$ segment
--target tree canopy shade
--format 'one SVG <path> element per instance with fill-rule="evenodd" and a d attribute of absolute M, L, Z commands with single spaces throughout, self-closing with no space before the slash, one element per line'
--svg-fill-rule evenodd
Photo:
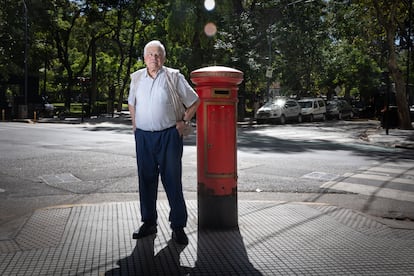
<path fill-rule="evenodd" d="M 0 7 L 0 81 L 5 84 L 14 76 L 22 76 L 24 72 L 24 48 L 28 46 L 28 69 L 30 75 L 39 76 L 45 85 L 39 93 L 47 93 L 50 98 L 69 104 L 80 99 L 79 77 L 89 77 L 88 96 L 92 109 L 96 112 L 97 102 L 107 100 L 117 100 L 119 111 L 128 91 L 129 75 L 135 70 L 144 66 L 142 58 L 144 44 L 153 39 L 160 39 L 167 47 L 167 65 L 178 68 L 188 77 L 190 72 L 201 67 L 213 65 L 223 65 L 236 68 L 244 72 L 244 80 L 239 90 L 242 109 L 260 99 L 265 100 L 269 87 L 280 84 L 282 94 L 300 96 L 336 96 L 367 102 L 380 95 L 384 72 L 389 72 L 395 91 L 401 127 L 411 128 L 408 107 L 414 101 L 407 82 L 413 79 L 413 73 L 408 69 L 413 57 L 410 53 L 412 41 L 409 13 L 412 0 L 391 1 L 387 0 L 228 0 L 216 1 L 213 9 L 206 9 L 203 1 L 179 0 L 170 1 L 162 0 L 28 0 L 22 1 L 2 0 Z M 29 32 L 27 46 L 24 39 L 25 23 L 24 2 L 27 7 L 27 19 Z M 8 90 L 2 84 L 0 98 L 3 102 Z M 207 25 L 212 32 L 204 32 Z"/>

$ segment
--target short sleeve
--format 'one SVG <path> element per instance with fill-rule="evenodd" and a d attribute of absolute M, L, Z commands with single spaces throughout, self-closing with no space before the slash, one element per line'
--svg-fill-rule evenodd
<path fill-rule="evenodd" d="M 178 75 L 178 91 L 180 95 L 181 99 L 183 103 L 187 108 L 194 104 L 198 99 L 199 98 L 195 91 L 194 90 L 190 85 L 183 75 L 180 72 Z"/>

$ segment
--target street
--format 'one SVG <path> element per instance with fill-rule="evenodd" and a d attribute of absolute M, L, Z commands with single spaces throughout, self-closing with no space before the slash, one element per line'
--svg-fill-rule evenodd
<path fill-rule="evenodd" d="M 238 129 L 238 190 L 240 198 L 273 200 L 312 201 L 331 203 L 361 210 L 375 215 L 408 218 L 412 213 L 403 211 L 414 203 L 413 174 L 414 163 L 411 150 L 383 147 L 367 143 L 360 139 L 367 129 L 377 127 L 377 121 L 328 121 L 311 123 L 279 125 L 257 125 L 243 124 Z M 0 123 L 0 222 L 1 232 L 0 239 L 10 236 L 24 219 L 36 209 L 59 205 L 83 203 L 129 201 L 138 200 L 134 137 L 130 125 L 124 121 L 79 124 L 19 123 Z M 196 154 L 196 142 L 194 134 L 185 140 L 183 163 L 183 186 L 187 197 L 195 198 L 197 189 Z M 390 166 L 403 169 L 409 173 L 395 172 L 398 183 L 394 183 L 401 193 L 382 193 L 372 197 L 367 188 L 393 183 L 389 170 Z M 348 190 L 346 183 L 355 181 L 363 187 Z M 402 193 L 406 195 L 404 202 L 396 201 Z M 165 195 L 160 184 L 160 197 Z M 352 181 L 346 178 L 353 177 Z"/>

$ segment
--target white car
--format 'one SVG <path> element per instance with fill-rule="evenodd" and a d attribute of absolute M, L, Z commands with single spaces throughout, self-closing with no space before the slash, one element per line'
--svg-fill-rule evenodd
<path fill-rule="evenodd" d="M 293 120 L 298 122 L 302 122 L 302 117 L 301 108 L 297 101 L 293 99 L 286 98 L 277 98 L 272 101 L 265 103 L 263 106 L 259 108 L 256 114 L 256 123 L 261 124 L 267 122 L 278 122 L 282 124 L 285 124 L 287 120 Z"/>
<path fill-rule="evenodd" d="M 337 118 L 338 120 L 347 119 L 352 119 L 354 116 L 352 107 L 347 101 L 336 99 L 338 100 L 333 100 L 327 101 L 327 107 L 326 105 L 327 111 L 327 115 L 328 119 L 330 119 Z"/>
<path fill-rule="evenodd" d="M 326 120 L 326 106 L 325 101 L 321 98 L 306 98 L 298 101 L 300 105 L 302 110 L 302 114 L 303 118 L 308 120 L 312 122 L 316 119 L 318 119 L 324 121 Z"/>

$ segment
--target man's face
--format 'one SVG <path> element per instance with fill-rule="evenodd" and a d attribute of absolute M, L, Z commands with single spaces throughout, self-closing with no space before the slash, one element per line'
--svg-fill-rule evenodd
<path fill-rule="evenodd" d="M 155 46 L 150 46 L 149 48 L 148 46 L 146 53 L 144 57 L 144 61 L 149 71 L 157 71 L 162 67 L 164 62 L 164 58 L 162 50 L 159 47 Z"/>

